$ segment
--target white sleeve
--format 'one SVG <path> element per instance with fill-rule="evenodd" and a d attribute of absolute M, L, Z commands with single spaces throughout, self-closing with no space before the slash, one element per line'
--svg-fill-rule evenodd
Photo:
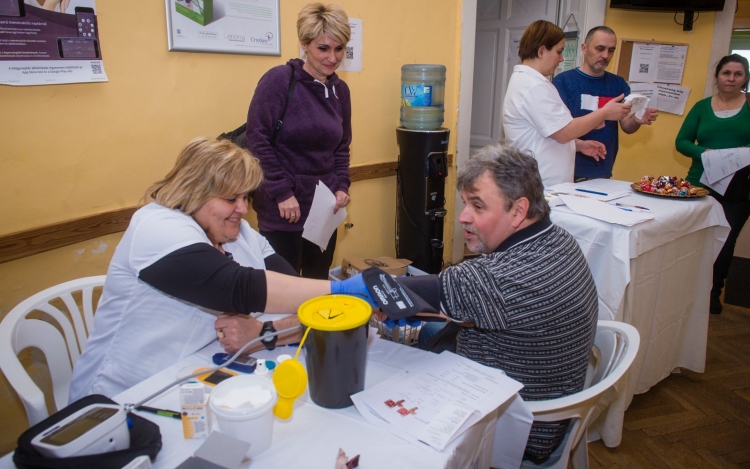
<path fill-rule="evenodd" d="M 138 225 L 134 231 L 130 249 L 129 264 L 137 276 L 140 271 L 167 255 L 181 248 L 198 243 L 210 243 L 205 233 L 194 220 L 181 212 L 161 207 L 157 210 L 151 210 L 146 213 L 142 213 L 142 219 L 137 220 Z"/>
<path fill-rule="evenodd" d="M 516 104 L 519 110 L 544 138 L 546 138 L 568 125 L 574 119 L 562 100 L 553 84 L 540 82 L 527 89 L 518 97 L 520 98 Z"/>

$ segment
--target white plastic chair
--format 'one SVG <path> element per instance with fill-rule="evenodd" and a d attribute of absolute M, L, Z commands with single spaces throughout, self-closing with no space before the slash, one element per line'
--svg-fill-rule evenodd
<path fill-rule="evenodd" d="M 44 394 L 31 378 L 17 357 L 18 353 L 27 348 L 34 347 L 40 349 L 45 356 L 51 377 L 55 408 L 59 410 L 67 406 L 73 366 L 78 358 L 93 326 L 93 317 L 96 306 L 93 302 L 94 288 L 103 286 L 106 275 L 83 278 L 63 283 L 40 292 L 23 301 L 10 311 L 0 324 L 0 368 L 24 404 L 29 422 L 32 426 L 48 417 L 47 407 Z M 62 333 L 52 324 L 46 321 L 27 317 L 32 311 L 41 311 L 52 317 L 60 327 Z M 50 302 L 59 298 L 64 303 L 68 314 L 54 306 Z M 82 313 L 71 293 L 81 291 Z"/>
<path fill-rule="evenodd" d="M 638 351 L 640 339 L 637 330 L 631 325 L 614 321 L 598 321 L 595 342 L 595 349 L 591 352 L 595 362 L 593 368 L 589 368 L 590 384 L 580 392 L 561 398 L 543 401 L 529 401 L 525 403 L 533 415 L 534 421 L 551 422 L 572 419 L 564 439 L 548 460 L 541 464 L 535 464 L 529 461 L 523 461 L 521 469 L 567 469 L 569 458 L 574 469 L 588 469 L 587 428 L 615 398 L 614 391 L 608 392 L 625 374 L 633 362 Z"/>

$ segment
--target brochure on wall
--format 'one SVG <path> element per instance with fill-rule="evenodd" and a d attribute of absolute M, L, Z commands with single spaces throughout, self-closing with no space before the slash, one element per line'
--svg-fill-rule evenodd
<path fill-rule="evenodd" d="M 632 94 L 638 94 L 649 98 L 649 102 L 648 107 L 656 107 L 658 110 L 658 100 L 657 89 L 655 84 L 647 83 L 631 83 L 629 84 Z"/>
<path fill-rule="evenodd" d="M 59 2 L 53 11 L 42 9 L 36 0 L 26 3 L 22 0 L 1 0 L 0 5 L 0 84 L 21 86 L 32 85 L 103 82 L 108 81 L 103 64 L 95 0 L 74 0 Z"/>
<path fill-rule="evenodd" d="M 270 55 L 280 56 L 280 39 L 279 0 L 166 0 L 167 15 L 168 45 L 170 51 L 214 52 L 220 53 Z"/>
<path fill-rule="evenodd" d="M 440 451 L 465 430 L 514 396 L 523 386 L 518 382 L 506 376 L 501 370 L 485 366 L 468 359 L 449 352 L 444 352 L 436 356 L 425 355 L 426 363 L 413 367 L 419 372 L 403 372 L 371 388 L 351 396 L 356 408 L 366 420 L 414 443 L 424 443 Z"/>
<path fill-rule="evenodd" d="M 651 83 L 656 82 L 663 83 L 680 84 L 684 70 L 687 49 L 687 45 L 677 45 L 642 43 L 633 43 L 629 75 L 629 80 L 633 82 L 644 82 Z"/>

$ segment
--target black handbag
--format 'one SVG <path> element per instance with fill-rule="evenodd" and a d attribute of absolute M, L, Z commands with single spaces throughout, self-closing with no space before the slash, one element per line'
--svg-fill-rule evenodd
<path fill-rule="evenodd" d="M 71 469 L 86 468 L 109 469 L 120 469 L 137 457 L 148 454 L 152 462 L 162 447 L 162 438 L 158 425 L 133 413 L 128 416 L 132 423 L 129 430 L 130 436 L 130 448 L 123 450 L 99 454 L 61 458 L 49 458 L 40 454 L 31 443 L 32 439 L 42 432 L 81 409 L 93 404 L 118 404 L 105 396 L 96 394 L 82 398 L 25 431 L 18 439 L 18 446 L 13 455 L 13 461 L 16 467 L 24 469 Z"/>
<path fill-rule="evenodd" d="M 270 142 L 271 147 L 275 147 L 275 142 L 279 131 L 282 126 L 284 117 L 291 97 L 295 88 L 296 80 L 294 74 L 294 69 L 290 66 L 292 70 L 290 77 L 286 98 L 282 112 L 274 128 Z M 220 140 L 225 139 L 230 140 L 238 146 L 242 148 L 247 148 L 246 143 L 246 122 L 232 131 L 223 133 L 216 138 Z"/>

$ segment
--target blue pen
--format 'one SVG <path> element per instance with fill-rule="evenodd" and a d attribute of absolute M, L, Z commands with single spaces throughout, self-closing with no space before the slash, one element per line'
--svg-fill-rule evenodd
<path fill-rule="evenodd" d="M 630 207 L 642 210 L 650 211 L 650 209 L 649 208 L 635 205 L 631 205 L 619 203 L 615 203 L 616 206 L 623 207 Z"/>
<path fill-rule="evenodd" d="M 584 189 L 578 189 L 577 187 L 576 191 L 588 193 L 605 196 L 608 196 L 608 194 L 606 193 L 590 190 Z"/>

